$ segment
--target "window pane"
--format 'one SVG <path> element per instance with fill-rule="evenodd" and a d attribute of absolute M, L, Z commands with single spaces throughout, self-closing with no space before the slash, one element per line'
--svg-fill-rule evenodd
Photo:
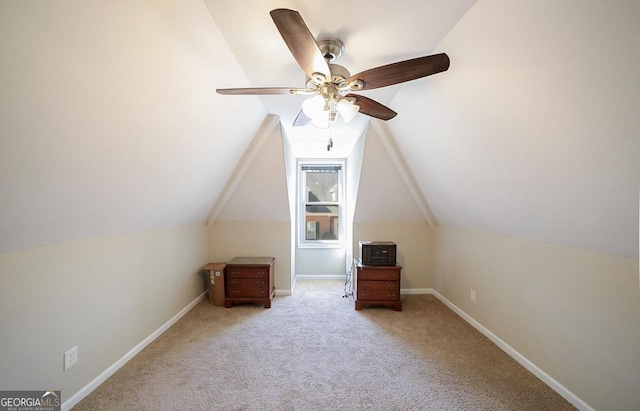
<path fill-rule="evenodd" d="M 338 210 L 338 206 L 330 206 L 312 205 L 306 207 L 305 223 L 306 227 L 306 240 L 338 240 L 339 227 Z"/>
<path fill-rule="evenodd" d="M 307 195 L 307 202 L 339 202 L 338 193 L 339 171 L 331 169 L 310 169 L 306 171 Z"/>

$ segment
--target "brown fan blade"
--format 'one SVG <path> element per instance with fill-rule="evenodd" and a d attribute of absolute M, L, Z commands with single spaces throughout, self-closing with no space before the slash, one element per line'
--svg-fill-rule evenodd
<path fill-rule="evenodd" d="M 355 104 L 359 106 L 359 112 L 363 114 L 383 120 L 389 120 L 395 117 L 397 114 L 396 112 L 376 101 L 367 97 L 354 94 L 348 94 L 344 97 L 351 99 L 355 99 L 354 105 Z"/>
<path fill-rule="evenodd" d="M 285 95 L 296 94 L 296 92 L 306 92 L 305 89 L 292 88 L 280 87 L 274 87 L 268 88 L 238 88 L 220 89 L 216 89 L 217 94 L 230 95 Z"/>
<path fill-rule="evenodd" d="M 398 62 L 364 71 L 354 75 L 347 79 L 347 83 L 352 81 L 359 80 L 363 82 L 362 90 L 366 90 L 378 88 L 409 81 L 445 71 L 449 68 L 450 62 L 449 57 L 444 53 L 412 59 Z"/>
<path fill-rule="evenodd" d="M 331 73 L 329 67 L 320 50 L 313 36 L 300 15 L 297 11 L 286 9 L 275 9 L 270 12 L 272 18 L 276 26 L 295 59 L 306 74 L 312 79 L 314 73 L 322 73 L 329 81 L 331 78 Z"/>

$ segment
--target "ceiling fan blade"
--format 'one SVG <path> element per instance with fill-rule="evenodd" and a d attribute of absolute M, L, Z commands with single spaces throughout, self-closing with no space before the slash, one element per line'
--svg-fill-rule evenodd
<path fill-rule="evenodd" d="M 348 94 L 344 97 L 351 99 L 355 99 L 354 105 L 355 104 L 359 106 L 359 112 L 363 114 L 383 120 L 389 120 L 395 117 L 397 113 L 389 108 L 374 100 L 367 97 L 354 94 Z"/>
<path fill-rule="evenodd" d="M 306 93 L 305 89 L 294 88 L 280 87 L 271 87 L 269 88 L 266 87 L 262 88 L 238 88 L 216 89 L 217 94 L 230 95 L 287 95 L 299 93 Z"/>
<path fill-rule="evenodd" d="M 309 123 L 312 120 L 301 110 L 294 120 L 293 126 L 296 127 L 303 126 Z"/>
<path fill-rule="evenodd" d="M 449 57 L 444 53 L 433 55 L 407 60 L 394 63 L 367 70 L 354 75 L 347 79 L 347 83 L 357 80 L 361 80 L 363 84 L 362 90 L 366 90 L 378 88 L 409 81 L 445 71 L 449 68 L 450 62 Z"/>
<path fill-rule="evenodd" d="M 300 15 L 297 11 L 286 9 L 275 9 L 270 12 L 272 18 L 276 26 L 288 47 L 299 65 L 308 76 L 313 79 L 313 73 L 322 73 L 327 79 L 331 80 L 331 73 L 328 65 L 313 36 Z"/>

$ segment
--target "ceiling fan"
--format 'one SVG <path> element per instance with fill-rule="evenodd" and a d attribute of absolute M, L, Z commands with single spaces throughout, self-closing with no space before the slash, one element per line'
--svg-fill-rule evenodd
<path fill-rule="evenodd" d="M 290 9 L 274 9 L 270 14 L 277 28 L 294 57 L 307 76 L 305 88 L 276 87 L 216 89 L 219 94 L 228 95 L 278 95 L 282 94 L 309 95 L 314 96 L 302 103 L 302 110 L 294 122 L 294 126 L 306 125 L 309 121 L 316 127 L 325 128 L 329 126 L 329 122 L 335 118 L 336 112 L 340 114 L 345 122 L 349 121 L 359 112 L 366 115 L 386 121 L 396 116 L 396 112 L 376 101 L 364 96 L 351 93 L 353 91 L 376 89 L 421 78 L 448 70 L 450 63 L 449 57 L 443 53 L 406 60 L 374 68 L 352 75 L 344 67 L 332 63 L 344 52 L 344 44 L 339 40 L 322 40 L 316 41 L 298 12 Z"/>

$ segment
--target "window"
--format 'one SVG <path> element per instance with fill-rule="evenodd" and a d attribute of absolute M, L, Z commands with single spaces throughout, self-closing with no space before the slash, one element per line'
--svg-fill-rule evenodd
<path fill-rule="evenodd" d="M 342 240 L 341 227 L 343 192 L 343 164 L 328 163 L 317 164 L 301 163 L 299 168 L 300 186 L 299 196 L 300 212 L 299 244 L 314 245 L 329 245 L 338 243 Z"/>

